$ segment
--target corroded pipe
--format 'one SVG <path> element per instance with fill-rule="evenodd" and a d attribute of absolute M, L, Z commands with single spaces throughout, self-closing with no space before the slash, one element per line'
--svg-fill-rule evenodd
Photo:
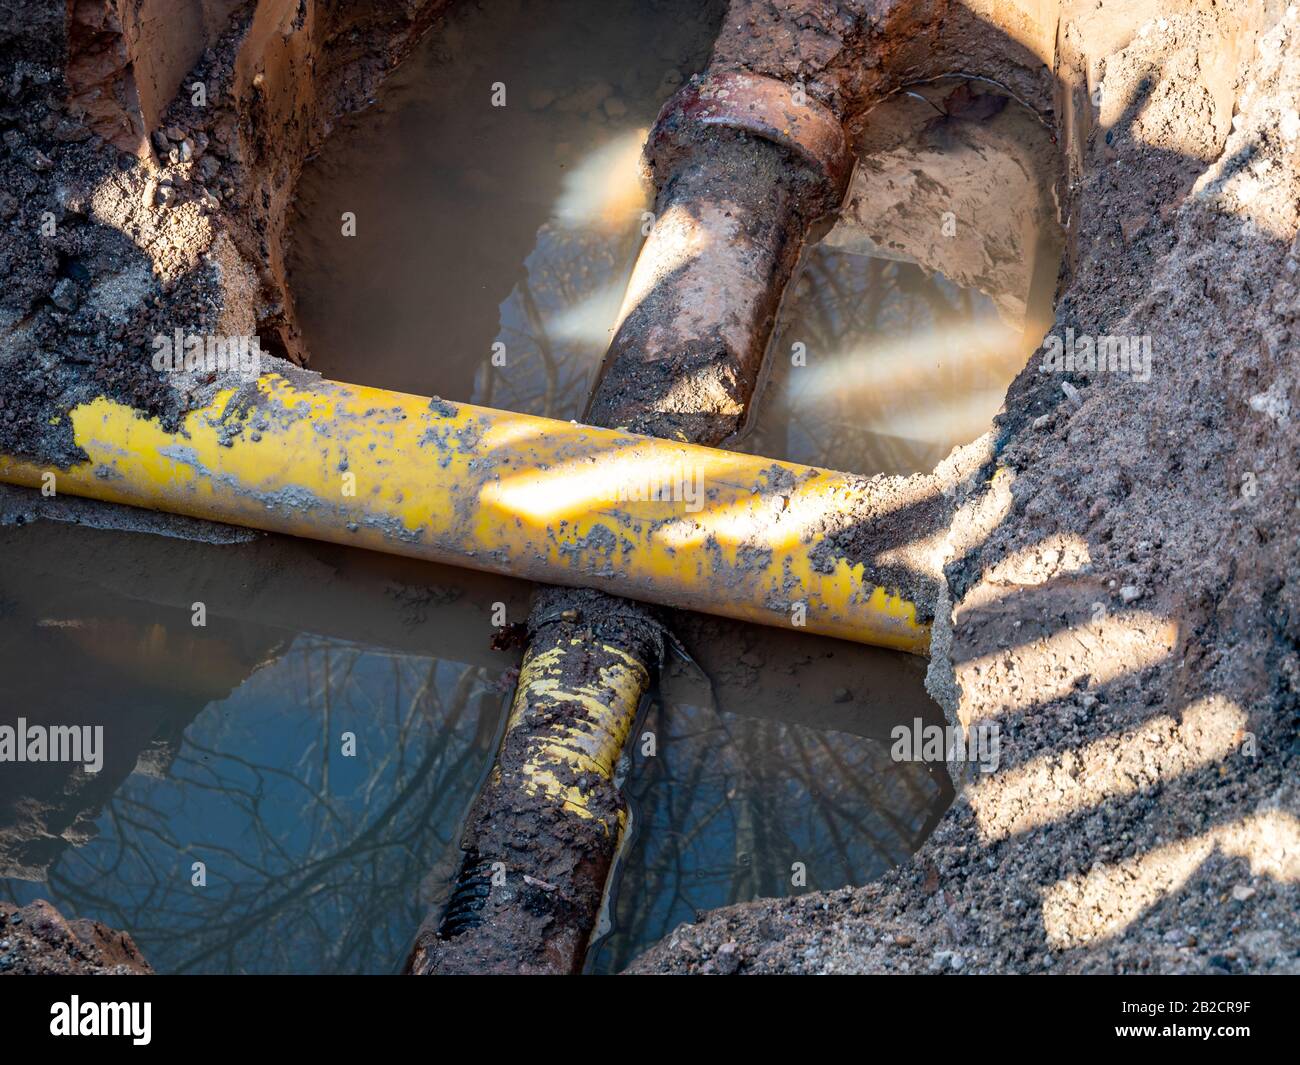
<path fill-rule="evenodd" d="M 929 641 L 924 608 L 879 584 L 863 559 L 849 558 L 838 536 L 857 514 L 883 518 L 879 484 L 852 475 L 585 426 L 333 382 L 305 374 L 267 374 L 241 388 L 224 390 L 172 430 L 119 402 L 100 397 L 70 412 L 75 442 L 87 458 L 63 471 L 0 455 L 0 480 L 57 491 L 553 583 L 593 587 L 647 601 L 781 626 L 798 616 L 808 631 L 923 653 Z"/>
<path fill-rule="evenodd" d="M 850 174 L 852 157 L 838 119 L 799 87 L 768 77 L 731 73 L 694 78 L 663 108 L 646 147 L 658 188 L 655 222 L 639 256 L 587 414 L 589 422 L 672 439 L 716 446 L 739 428 L 756 384 L 781 298 L 813 220 L 838 206 Z"/>
<path fill-rule="evenodd" d="M 839 205 L 852 162 L 840 123 L 798 87 L 773 78 L 725 73 L 691 80 L 662 110 L 646 148 L 659 188 L 656 219 L 633 272 L 612 343 L 588 408 L 587 421 L 668 440 L 716 445 L 739 429 L 755 388 L 782 295 L 812 221 Z M 498 971 L 567 973 L 579 971 L 626 817 L 613 769 L 662 651 L 657 622 L 643 606 L 607 595 L 554 589 L 544 594 L 530 617 L 530 644 L 509 725 L 491 782 L 478 799 L 464 841 L 465 857 L 442 922 L 422 928 L 406 970 L 416 974 Z M 716 545 L 692 535 L 675 562 L 688 569 L 711 565 Z M 774 588 L 770 606 L 794 606 L 785 592 Z M 556 612 L 570 619 L 561 639 L 554 634 Z M 782 569 L 782 581 L 799 569 Z"/>
<path fill-rule="evenodd" d="M 529 649 L 522 667 L 503 742 L 488 783 L 474 805 L 462 843 L 465 854 L 453 891 L 439 922 L 424 925 L 417 937 L 405 971 L 416 975 L 508 972 L 570 974 L 580 971 L 627 815 L 617 784 L 617 765 L 651 676 L 646 663 L 658 663 L 662 650 L 661 629 L 643 606 L 595 592 L 554 588 L 543 591 L 533 614 Z"/>

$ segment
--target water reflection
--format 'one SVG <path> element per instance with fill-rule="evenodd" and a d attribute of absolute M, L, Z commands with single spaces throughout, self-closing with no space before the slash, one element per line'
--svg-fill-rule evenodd
<path fill-rule="evenodd" d="M 736 446 L 738 450 L 867 474 L 906 474 L 929 471 L 958 445 L 969 442 L 988 429 L 1003 400 L 1007 385 L 1024 364 L 1028 351 L 1023 330 L 1004 323 L 991 299 L 975 290 L 960 288 L 914 264 L 861 255 L 821 245 L 810 250 L 784 307 L 771 347 L 770 375 L 752 417 L 752 429 Z"/>
<path fill-rule="evenodd" d="M 640 243 L 651 191 L 642 176 L 640 146 L 662 103 L 707 57 L 725 6 L 722 0 L 506 0 L 500 4 L 457 6 L 386 83 L 374 108 L 343 122 L 302 177 L 292 229 L 291 283 L 312 367 L 333 378 L 566 419 L 581 416 Z M 343 238 L 338 221 L 345 210 L 357 214 L 357 236 Z M 496 81 L 506 85 L 505 107 L 492 107 L 490 89 Z"/>
<path fill-rule="evenodd" d="M 864 883 L 905 859 L 919 846 L 952 797 L 945 775 L 917 763 L 894 763 L 885 743 L 835 731 L 721 711 L 711 701 L 701 704 L 685 701 L 689 669 L 670 672 L 662 692 L 643 722 L 626 791 L 633 810 L 632 837 L 621 858 L 611 917 L 612 931 L 589 960 L 589 972 L 618 972 L 649 946 L 701 911 L 760 897 L 777 897 Z"/>
<path fill-rule="evenodd" d="M 36 898 L 130 931 L 156 969 L 165 972 L 390 972 L 398 969 L 421 918 L 441 905 L 456 867 L 463 814 L 490 768 L 519 656 L 491 650 L 493 604 L 515 621 L 525 615 L 529 588 L 517 582 L 280 537 L 224 546 L 43 523 L 0 532 L 0 667 L 7 679 L 0 721 L 104 726 L 105 764 L 99 774 L 52 764 L 0 765 L 0 894 L 20 904 Z M 616 968 L 693 910 L 763 893 L 789 891 L 790 863 L 805 863 L 808 889 L 867 878 L 906 854 L 949 798 L 943 773 L 886 761 L 890 725 L 938 713 L 921 688 L 922 661 L 906 655 L 694 615 L 676 615 L 672 623 L 694 661 L 670 664 L 645 730 L 658 737 L 654 757 L 635 742 L 628 788 L 638 836 L 626 853 L 612 939 L 592 964 Z M 194 884 L 194 862 L 204 862 L 206 884 Z M 197 603 L 205 605 L 205 625 L 193 625 Z"/>
<path fill-rule="evenodd" d="M 298 572 L 300 595 L 259 613 L 260 589 L 250 597 L 233 591 L 272 571 L 280 551 L 302 549 L 274 538 L 232 548 L 70 528 L 35 528 L 4 532 L 0 666 L 8 679 L 2 722 L 102 725 L 106 762 L 99 774 L 60 764 L 4 765 L 0 777 L 0 893 L 19 903 L 44 896 L 68 914 L 87 915 L 128 930 L 159 972 L 393 972 L 427 908 L 438 905 L 459 858 L 458 838 L 465 809 L 492 760 L 513 680 L 514 656 L 490 651 L 489 613 L 495 594 L 520 612 L 527 592 L 502 593 L 502 584 L 429 567 L 398 569 L 413 584 L 378 583 L 368 594 L 351 595 L 347 585 L 369 570 L 365 556 L 327 549 L 337 593 L 353 602 L 352 615 L 312 616 L 319 597 Z M 477 633 L 477 641 L 441 641 L 445 647 L 471 649 L 469 663 L 437 656 L 435 633 L 455 629 Z M 315 633 L 316 626 L 375 634 L 398 650 Z M 152 576 L 125 589 L 113 585 L 144 565 Z M 205 625 L 195 626 L 193 603 L 205 605 Z"/>
<path fill-rule="evenodd" d="M 393 971 L 430 899 L 419 887 L 427 879 L 440 886 L 454 866 L 461 815 L 493 752 L 499 693 L 486 683 L 482 669 L 301 637 L 279 658 L 254 673 L 230 698 L 209 705 L 184 732 L 166 766 L 151 758 L 116 791 L 97 820 L 97 838 L 54 862 L 45 885 L 9 884 L 18 901 L 47 896 L 66 913 L 89 914 L 131 932 L 158 972 L 281 972 L 324 973 Z M 195 885 L 195 862 L 203 862 L 206 883 Z"/>

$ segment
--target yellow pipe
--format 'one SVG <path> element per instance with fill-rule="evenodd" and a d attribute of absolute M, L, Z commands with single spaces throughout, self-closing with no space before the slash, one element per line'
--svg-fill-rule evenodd
<path fill-rule="evenodd" d="M 641 693 L 649 686 L 649 671 L 634 656 L 612 644 L 597 641 L 597 657 L 609 662 L 584 684 L 566 679 L 565 656 L 588 646 L 590 641 L 569 639 L 539 654 L 529 651 L 522 666 L 503 745 L 508 745 L 512 734 L 520 735 L 523 748 L 520 756 L 525 791 L 532 796 L 543 795 L 559 808 L 585 819 L 599 820 L 608 834 L 622 829 L 626 813 L 620 808 L 614 825 L 589 809 L 589 784 L 612 781 L 619 756 L 638 710 Z M 540 726 L 533 718 L 544 718 Z"/>
<path fill-rule="evenodd" d="M 101 396 L 70 411 L 74 439 L 89 458 L 63 471 L 0 455 L 0 480 L 77 495 L 491 571 L 547 583 L 594 587 L 624 597 L 786 627 L 879 645 L 925 654 L 930 636 L 912 603 L 865 580 L 863 566 L 839 557 L 816 567 L 811 556 L 835 515 L 852 514 L 869 501 L 870 484 L 860 478 L 805 466 L 586 426 L 294 375 L 267 374 L 237 389 L 223 390 L 172 433 L 128 406 Z"/>

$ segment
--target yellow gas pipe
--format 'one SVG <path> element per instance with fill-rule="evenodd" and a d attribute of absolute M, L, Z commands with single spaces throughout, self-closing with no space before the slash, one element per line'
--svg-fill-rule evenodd
<path fill-rule="evenodd" d="M 173 433 L 126 405 L 101 396 L 70 411 L 74 439 L 89 458 L 64 470 L 0 455 L 0 480 L 77 495 L 571 586 L 589 586 L 628 598 L 785 627 L 800 624 L 807 631 L 919 653 L 928 651 L 929 627 L 917 620 L 916 605 L 863 579 L 863 567 L 841 557 L 817 568 L 811 557 L 831 516 L 853 513 L 871 490 L 862 479 L 821 469 L 598 428 L 295 375 L 264 374 L 256 381 L 220 392 Z"/>

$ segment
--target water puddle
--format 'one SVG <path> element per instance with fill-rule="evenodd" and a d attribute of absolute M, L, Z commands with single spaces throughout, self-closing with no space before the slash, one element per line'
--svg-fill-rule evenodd
<path fill-rule="evenodd" d="M 6 765 L 0 777 L 0 896 L 22 903 L 44 896 L 64 911 L 129 930 L 157 970 L 167 972 L 396 972 L 420 921 L 446 897 L 464 814 L 492 762 L 519 657 L 489 648 L 498 603 L 512 622 L 525 617 L 530 587 L 515 582 L 273 536 L 231 547 L 46 524 L 0 531 L 0 650 L 11 696 L 1 723 L 104 726 L 103 766 L 93 774 L 69 764 Z M 705 62 L 722 6 L 687 0 L 587 0 L 548 4 L 520 1 L 460 8 L 393 77 L 370 112 L 344 121 L 302 180 L 290 270 L 313 367 L 334 378 L 563 418 L 580 417 L 643 234 L 638 148 L 663 99 Z M 893 727 L 943 720 L 923 688 L 924 661 L 903 654 L 692 615 L 671 619 L 689 660 L 673 657 L 631 743 L 624 781 L 633 816 L 591 971 L 614 972 L 695 912 L 738 901 L 863 883 L 908 856 L 952 800 L 944 768 L 890 758 Z M 777 325 L 771 370 L 738 448 L 863 473 L 921 471 L 984 429 L 1028 351 L 1052 255 L 1034 259 L 1032 225 L 1011 218 L 1017 237 L 963 229 L 955 244 L 908 245 L 924 190 L 889 194 L 918 152 L 986 152 L 989 146 L 957 123 L 934 128 L 935 103 L 903 98 L 872 124 L 878 168 L 860 168 L 847 218 L 806 258 Z M 1024 271 L 982 254 L 992 243 L 1033 266 Z M 490 106 L 493 83 L 505 82 L 506 107 Z M 344 214 L 355 215 L 356 236 L 342 235 Z M 942 105 L 954 88 L 927 89 Z"/>
<path fill-rule="evenodd" d="M 582 412 L 637 252 L 651 193 L 641 174 L 640 147 L 664 100 L 705 63 L 724 8 L 718 0 L 571 0 L 507 3 L 460 6 L 391 77 L 374 108 L 343 122 L 304 175 L 297 198 L 290 276 L 313 368 L 336 379 L 566 419 Z M 356 236 L 342 237 L 340 220 L 347 211 L 356 216 Z M 493 107 L 492 90 L 504 85 L 504 106 Z"/>
<path fill-rule="evenodd" d="M 71 763 L 5 764 L 0 775 L 0 895 L 19 903 L 47 897 L 66 914 L 89 916 L 128 931 L 160 972 L 395 972 L 424 913 L 443 899 L 459 858 L 459 834 L 465 810 L 490 766 L 513 685 L 517 656 L 491 650 L 493 603 L 501 603 L 513 619 L 524 616 L 530 587 L 522 583 L 278 537 L 227 547 L 44 523 L 0 533 L 0 665 L 9 679 L 1 723 L 43 729 L 71 725 L 102 729 L 95 773 Z"/>

